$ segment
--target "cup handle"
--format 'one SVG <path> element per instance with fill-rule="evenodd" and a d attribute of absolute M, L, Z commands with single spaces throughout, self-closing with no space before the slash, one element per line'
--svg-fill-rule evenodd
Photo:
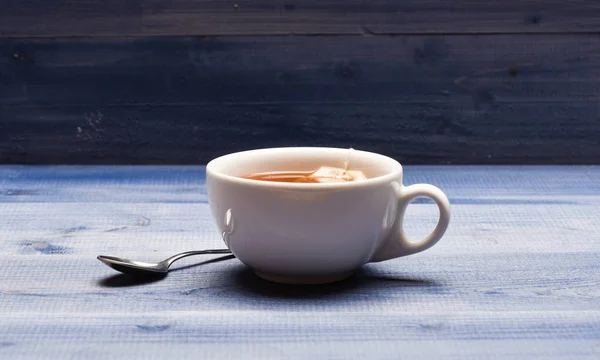
<path fill-rule="evenodd" d="M 404 256 L 423 251 L 435 245 L 441 238 L 445 232 L 448 226 L 450 218 L 450 204 L 446 195 L 438 188 L 432 185 L 426 184 L 417 184 L 406 187 L 398 183 L 393 184 L 398 201 L 397 214 L 389 236 L 383 242 L 375 252 L 370 261 L 371 262 L 377 262 Z M 429 197 L 438 205 L 440 216 L 434 231 L 421 241 L 411 241 L 404 231 L 403 226 L 405 212 L 410 202 L 418 197 Z"/>

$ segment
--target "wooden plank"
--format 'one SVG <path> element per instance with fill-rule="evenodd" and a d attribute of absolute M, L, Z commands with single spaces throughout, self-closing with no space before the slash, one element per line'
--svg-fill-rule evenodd
<path fill-rule="evenodd" d="M 22 346 L 7 353 L 19 360 L 30 358 L 31 351 L 44 354 L 44 358 L 56 358 L 74 353 L 84 356 L 88 359 L 103 359 L 107 356 L 114 358 L 140 358 L 159 359 L 163 357 L 192 358 L 191 354 L 197 357 L 222 359 L 233 358 L 243 354 L 245 359 L 293 359 L 301 360 L 306 358 L 347 359 L 362 356 L 378 359 L 418 358 L 427 359 L 477 360 L 483 358 L 492 360 L 503 359 L 570 359 L 597 360 L 596 343 L 592 340 L 541 340 L 537 339 L 496 341 L 487 339 L 462 342 L 437 339 L 423 331 L 423 339 L 407 341 L 382 340 L 367 342 L 361 342 L 359 331 L 341 346 L 336 342 L 317 341 L 316 343 L 308 341 L 297 341 L 291 344 L 284 343 L 280 340 L 270 342 L 258 341 L 239 343 L 234 342 L 230 344 L 197 342 L 198 337 L 191 334 L 187 339 L 177 343 L 167 345 L 157 336 L 155 341 L 142 341 L 124 346 L 122 340 L 101 343 L 87 339 L 78 343 L 62 339 L 54 341 L 56 345 L 43 350 L 40 343 L 27 342 L 27 346 Z M 146 339 L 141 332 L 136 338 Z M 395 328 L 386 328 L 391 334 Z M 95 323 L 95 327 L 100 327 L 102 323 Z M 133 328 L 135 324 L 126 324 Z M 84 326 L 72 326 L 79 329 Z M 125 336 L 131 333 L 121 332 Z"/>
<path fill-rule="evenodd" d="M 381 263 L 366 265 L 347 282 L 319 288 L 297 289 L 269 284 L 259 279 L 236 259 L 220 260 L 214 256 L 187 260 L 174 266 L 175 270 L 164 279 L 143 281 L 118 274 L 95 259 L 98 252 L 89 247 L 74 254 L 36 254 L 2 255 L 3 273 L 0 314 L 34 315 L 44 311 L 51 313 L 69 313 L 79 316 L 112 314 L 118 316 L 153 314 L 157 315 L 172 311 L 212 314 L 247 311 L 341 312 L 381 316 L 412 312 L 417 315 L 438 314 L 442 317 L 453 313 L 488 312 L 516 312 L 524 314 L 539 314 L 544 312 L 563 313 L 567 319 L 586 313 L 600 313 L 600 280 L 595 275 L 600 253 L 591 251 L 575 253 L 526 253 L 510 252 L 512 245 L 494 253 L 468 255 L 468 239 L 453 243 L 463 251 L 459 254 L 449 254 L 439 250 Z M 142 235 L 135 240 L 137 247 L 137 259 L 166 257 L 169 251 L 152 254 L 152 247 L 145 247 Z M 117 255 L 124 252 L 117 249 L 100 251 Z M 552 329 L 539 328 L 549 336 Z M 487 206 L 479 206 L 480 211 L 485 211 Z M 407 309 L 402 303 L 414 305 Z M 170 235 L 164 240 L 175 240 Z M 150 254 L 143 256 L 143 249 Z"/>
<path fill-rule="evenodd" d="M 600 125 L 598 121 L 599 37 L 583 35 L 495 36 L 369 37 L 253 37 L 209 38 L 0 40 L 0 76 L 0 163 L 167 163 L 202 164 L 219 154 L 243 149 L 270 146 L 308 145 L 349 146 L 385 153 L 407 163 L 436 164 L 568 163 L 593 164 L 600 159 Z"/>
<path fill-rule="evenodd" d="M 212 0 L 179 0 L 171 1 L 159 0 L 115 1 L 76 0 L 31 1 L 5 0 L 0 15 L 0 36 L 8 37 L 42 36 L 81 36 L 214 35 L 250 35 L 353 34 L 357 35 L 431 33 L 546 33 L 550 32 L 591 33 L 599 31 L 600 6 L 595 2 L 583 0 L 566 1 L 550 0 L 537 0 L 505 1 L 501 3 L 461 0 L 448 1 L 390 0 L 363 1 L 359 0 L 304 0 L 300 1 L 278 0 L 238 0 L 231 2 Z"/>
<path fill-rule="evenodd" d="M 92 252 L 87 256 L 102 252 L 119 252 L 131 257 L 139 253 L 138 237 L 147 237 L 145 246 L 158 253 L 147 255 L 158 261 L 163 256 L 196 247 L 223 247 L 222 242 L 208 210 L 208 204 L 154 202 L 132 205 L 108 202 L 90 202 L 86 203 L 1 203 L 0 208 L 4 217 L 25 230 L 13 228 L 0 230 L 0 234 L 13 240 L 6 244 L 0 253 L 42 255 L 46 252 L 61 254 L 76 254 L 86 250 Z M 593 251 L 600 246 L 598 240 L 593 238 L 597 231 L 593 228 L 598 221 L 598 198 L 571 205 L 565 200 L 539 200 L 528 202 L 521 200 L 480 200 L 471 205 L 460 199 L 455 203 L 463 211 L 453 215 L 454 224 L 442 244 L 437 245 L 436 250 L 451 254 L 466 252 L 465 246 L 457 248 L 456 242 L 468 241 L 469 252 L 473 254 L 484 254 L 498 251 L 532 253 Z M 424 237 L 434 226 L 437 218 L 437 207 L 427 204 L 420 204 L 410 208 L 406 224 L 406 232 Z M 590 239 L 565 247 L 565 231 L 584 239 Z M 510 228 L 497 225 L 497 218 L 504 218 L 505 222 L 511 224 Z M 81 218 L 81 212 L 89 213 L 89 217 Z M 39 219 L 41 211 L 49 213 Z M 33 230 L 26 230 L 28 224 Z"/>
<path fill-rule="evenodd" d="M 0 165 L 0 201 L 10 208 L 12 203 L 28 203 L 34 211 L 37 203 L 93 203 L 207 204 L 204 166 L 137 166 L 133 167 L 119 166 L 18 166 Z M 490 204 L 527 205 L 583 205 L 600 198 L 600 166 L 537 166 L 533 167 L 505 166 L 424 166 L 404 165 L 404 184 L 429 182 L 444 187 L 452 203 L 464 205 Z M 28 216 L 29 221 L 45 221 Z M 510 187 L 506 184 L 515 182 L 518 186 Z"/>
<path fill-rule="evenodd" d="M 600 187 L 598 166 L 507 167 L 405 166 L 405 184 L 424 182 L 436 184 L 450 195 L 454 216 L 447 234 L 437 246 L 417 255 L 366 266 L 348 281 L 322 287 L 292 287 L 262 282 L 236 260 L 197 264 L 211 258 L 187 258 L 176 264 L 176 270 L 164 279 L 146 282 L 119 275 L 94 258 L 101 252 L 155 261 L 183 249 L 223 246 L 212 224 L 206 200 L 204 167 L 54 167 L 0 166 L 0 357 L 10 359 L 79 357 L 96 360 L 108 356 L 135 358 L 188 357 L 219 358 L 243 355 L 249 359 L 353 358 L 357 356 L 386 359 L 405 357 L 464 359 L 596 359 L 600 353 L 600 279 L 596 272 L 600 256 Z M 409 231 L 430 227 L 435 206 L 426 202 L 409 206 Z"/>

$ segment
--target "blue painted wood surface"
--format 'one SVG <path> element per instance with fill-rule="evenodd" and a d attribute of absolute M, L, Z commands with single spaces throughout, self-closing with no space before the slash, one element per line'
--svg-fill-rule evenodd
<path fill-rule="evenodd" d="M 405 166 L 405 184 L 426 182 L 438 185 L 450 196 L 454 214 L 446 236 L 436 246 L 420 254 L 366 266 L 349 281 L 322 287 L 293 287 L 270 284 L 257 278 L 236 260 L 197 264 L 213 258 L 188 258 L 176 264 L 176 270 L 160 281 L 141 283 L 113 271 L 94 259 L 99 254 L 115 254 L 144 260 L 159 260 L 179 251 L 223 246 L 206 204 L 204 167 L 54 167 L 0 166 L 0 355 L 1 359 L 78 358 L 233 358 L 258 359 L 355 358 L 390 359 L 407 358 L 440 359 L 598 359 L 600 352 L 600 166 L 491 166 Z M 405 230 L 418 236 L 433 227 L 437 209 L 432 203 L 411 204 Z"/>
<path fill-rule="evenodd" d="M 260 35 L 347 34 L 358 35 L 422 33 L 544 33 L 552 32 L 594 33 L 599 30 L 600 7 L 596 1 L 582 0 L 510 0 L 499 2 L 471 0 L 294 0 L 237 0 L 228 2 L 217 0 L 139 0 L 133 1 L 105 0 L 3 0 L 0 15 L 0 36 L 106 36 L 187 35 Z"/>
<path fill-rule="evenodd" d="M 222 153 L 258 147 L 300 145 L 352 146 L 383 153 L 409 164 L 598 164 L 600 158 L 597 61 L 600 6 L 595 1 L 522 0 L 497 3 L 468 0 L 385 0 L 369 1 L 349 0 L 253 1 L 177 0 L 101 1 L 93 0 L 1 1 L 0 22 L 0 163 L 21 164 L 202 164 Z"/>
<path fill-rule="evenodd" d="M 217 155 L 250 148 L 299 145 L 318 145 L 362 148 L 388 155 L 409 164 L 596 164 L 600 158 L 600 126 L 598 108 L 600 69 L 596 60 L 600 45 L 597 35 L 563 35 L 416 36 L 234 37 L 119 38 L 103 39 L 0 39 L 0 163 L 77 164 L 204 164 Z"/>

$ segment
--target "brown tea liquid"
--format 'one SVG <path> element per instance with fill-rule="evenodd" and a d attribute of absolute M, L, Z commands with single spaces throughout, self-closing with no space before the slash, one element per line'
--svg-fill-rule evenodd
<path fill-rule="evenodd" d="M 301 172 L 291 172 L 272 172 L 258 173 L 242 176 L 242 178 L 257 180 L 279 182 L 285 182 L 308 183 L 319 183 L 318 179 L 310 176 L 315 171 Z"/>
<path fill-rule="evenodd" d="M 351 171 L 346 169 L 329 167 L 322 167 L 317 170 L 311 171 L 290 171 L 270 172 L 258 173 L 242 176 L 242 178 L 257 180 L 279 182 L 310 183 L 348 182 L 367 179 L 361 171 Z"/>

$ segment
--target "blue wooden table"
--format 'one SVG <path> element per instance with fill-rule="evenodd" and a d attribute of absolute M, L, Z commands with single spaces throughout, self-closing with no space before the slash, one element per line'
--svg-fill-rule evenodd
<path fill-rule="evenodd" d="M 220 256 L 183 259 L 165 279 L 144 282 L 119 274 L 95 260 L 98 254 L 121 255 L 142 260 L 159 260 L 180 251 L 224 246 L 207 209 L 204 167 L 52 167 L 0 166 L 0 359 L 104 359 L 110 357 L 157 359 L 173 358 L 216 359 L 365 359 L 432 358 L 459 359 L 600 359 L 600 167 L 426 167 L 410 166 L 405 168 L 405 183 L 428 182 L 445 189 L 453 205 L 453 217 L 447 233 L 440 243 L 426 252 L 397 260 L 367 265 L 350 280 L 328 286 L 302 287 L 275 285 L 258 279 L 236 259 L 211 261 Z M 437 212 L 435 205 L 425 202 L 412 204 L 407 215 L 407 231 L 418 236 L 432 229 Z"/>

